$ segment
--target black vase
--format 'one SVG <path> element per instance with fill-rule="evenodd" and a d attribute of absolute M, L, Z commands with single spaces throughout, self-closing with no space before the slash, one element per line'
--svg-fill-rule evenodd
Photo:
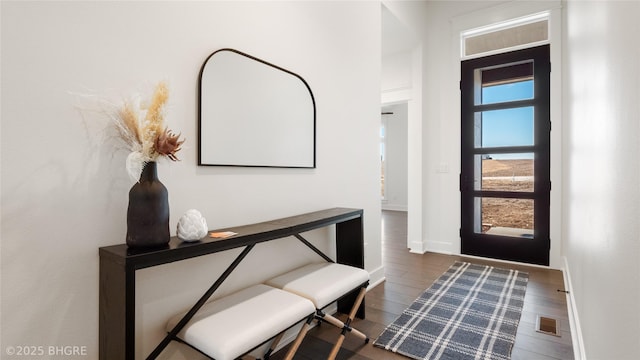
<path fill-rule="evenodd" d="M 129 247 L 136 248 L 145 248 L 162 246 L 167 244 L 170 240 L 169 227 L 169 216 L 168 193 L 167 189 L 159 180 L 157 174 L 157 166 L 156 162 L 149 162 L 145 164 L 139 182 L 132 187 L 129 193 L 129 202 L 127 216 L 127 228 L 126 243 Z"/>

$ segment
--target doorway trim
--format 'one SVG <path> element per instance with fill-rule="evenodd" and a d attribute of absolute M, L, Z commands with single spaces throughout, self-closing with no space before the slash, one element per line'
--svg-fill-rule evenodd
<path fill-rule="evenodd" d="M 411 252 L 421 254 L 427 251 L 423 238 L 423 197 L 422 182 L 423 176 L 423 159 L 422 92 L 422 69 L 423 65 L 422 52 L 422 45 L 417 45 L 411 52 L 411 87 L 390 90 L 381 92 L 381 106 L 391 105 L 401 103 L 407 103 L 407 126 L 408 130 L 407 143 L 407 218 L 407 246 Z"/>
<path fill-rule="evenodd" d="M 562 222 L 562 99 L 562 25 L 562 4 L 560 0 L 540 2 L 513 2 L 492 7 L 455 17 L 451 21 L 452 26 L 451 37 L 451 75 L 460 80 L 460 63 L 462 59 L 460 48 L 460 34 L 469 30 L 542 12 L 549 12 L 549 41 L 551 45 L 550 58 L 552 64 L 551 81 L 551 95 L 550 109 L 552 126 L 550 146 L 551 148 L 550 179 L 553 185 L 550 195 L 550 234 L 551 242 L 549 267 L 558 269 L 562 269 L 564 264 L 561 254 Z M 453 109 L 449 116 L 460 119 L 460 95 L 458 91 L 451 99 L 449 106 Z M 460 238 L 453 246 L 454 252 L 460 254 Z"/>

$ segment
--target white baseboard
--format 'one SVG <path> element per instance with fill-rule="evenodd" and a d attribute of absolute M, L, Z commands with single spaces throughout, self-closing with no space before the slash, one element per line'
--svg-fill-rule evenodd
<path fill-rule="evenodd" d="M 423 254 L 429 252 L 438 253 L 448 255 L 452 255 L 453 253 L 451 250 L 452 244 L 448 242 L 427 241 L 423 242 L 413 242 L 410 248 L 411 253 L 419 254 Z"/>
<path fill-rule="evenodd" d="M 450 255 L 454 253 L 451 250 L 453 245 L 451 242 L 435 241 L 425 241 L 425 245 L 426 251 L 444 254 Z"/>
<path fill-rule="evenodd" d="M 401 211 L 406 212 L 409 210 L 408 209 L 407 205 L 388 204 L 383 202 L 381 205 L 381 209 L 383 210 L 396 211 Z"/>
<path fill-rule="evenodd" d="M 427 252 L 439 253 L 448 255 L 452 255 L 454 253 L 451 251 L 452 245 L 450 242 L 432 241 L 425 240 L 421 242 L 415 241 L 410 244 L 410 252 L 417 254 L 423 254 Z"/>
<path fill-rule="evenodd" d="M 568 260 L 564 255 L 563 257 L 564 265 L 562 271 L 563 271 L 564 285 L 567 292 L 568 312 L 571 331 L 573 350 L 575 360 L 586 360 L 586 356 L 583 337 L 574 295 L 569 267 Z"/>
<path fill-rule="evenodd" d="M 373 288 L 381 283 L 385 281 L 384 272 L 384 268 L 385 267 L 381 266 L 376 269 L 370 272 L 370 282 L 367 290 L 369 290 Z"/>
<path fill-rule="evenodd" d="M 411 253 L 420 254 L 424 254 L 427 250 L 423 248 L 424 244 L 421 242 L 415 241 L 413 242 L 412 242 L 409 248 L 410 252 Z"/>

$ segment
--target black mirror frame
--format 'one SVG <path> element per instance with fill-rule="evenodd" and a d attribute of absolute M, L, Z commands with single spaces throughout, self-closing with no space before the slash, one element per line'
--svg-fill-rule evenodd
<path fill-rule="evenodd" d="M 316 136 L 317 131 L 316 126 L 316 103 L 315 98 L 311 89 L 307 82 L 299 75 L 291 71 L 235 49 L 229 48 L 222 48 L 215 51 L 208 56 L 203 63 L 200 69 L 198 79 L 198 166 L 217 166 L 240 167 L 252 167 L 275 168 L 295 168 L 316 169 Z M 216 54 L 225 51 L 232 52 L 263 64 L 291 75 L 295 77 L 301 81 L 307 89 L 309 93 L 313 107 L 313 157 L 311 166 L 258 165 L 243 165 L 221 164 L 205 164 L 202 160 L 202 102 L 202 83 L 203 73 L 210 59 Z"/>

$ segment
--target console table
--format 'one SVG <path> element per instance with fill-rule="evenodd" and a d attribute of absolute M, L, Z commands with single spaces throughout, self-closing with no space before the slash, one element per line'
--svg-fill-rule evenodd
<path fill-rule="evenodd" d="M 99 249 L 100 264 L 99 289 L 99 355 L 101 360 L 135 359 L 135 274 L 136 270 L 242 247 L 246 248 L 225 272 L 220 276 L 192 309 L 194 314 L 206 301 L 257 243 L 293 236 L 299 239 L 325 259 L 330 260 L 304 239 L 300 234 L 307 231 L 336 224 L 336 262 L 364 268 L 363 209 L 334 208 L 300 215 L 237 227 L 215 230 L 216 231 L 230 231 L 238 234 L 227 238 L 217 239 L 207 237 L 198 242 L 192 243 L 183 242 L 176 237 L 172 238 L 166 247 L 140 250 L 130 249 L 124 244 L 103 247 Z M 338 311 L 348 312 L 355 298 L 354 294 L 338 303 Z M 167 341 L 163 341 L 148 358 L 153 358 L 165 348 Z M 364 318 L 364 306 L 361 306 L 357 317 Z"/>

